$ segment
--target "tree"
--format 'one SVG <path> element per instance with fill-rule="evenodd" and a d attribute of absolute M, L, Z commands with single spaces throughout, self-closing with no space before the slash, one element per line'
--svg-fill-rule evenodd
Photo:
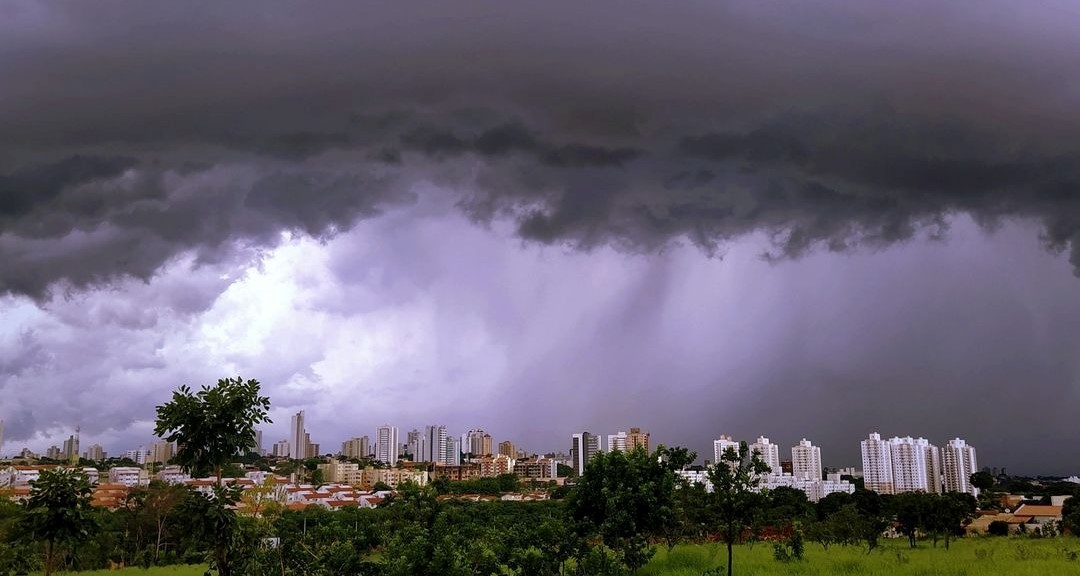
<path fill-rule="evenodd" d="M 852 500 L 862 521 L 859 527 L 861 531 L 860 538 L 865 541 L 870 551 L 877 547 L 879 538 L 887 525 L 887 520 L 884 513 L 886 504 L 883 498 L 875 491 L 863 489 L 856 489 L 852 496 Z"/>
<path fill-rule="evenodd" d="M 1063 528 L 1073 535 L 1080 536 L 1080 496 L 1073 496 L 1065 500 L 1062 509 L 1062 522 Z"/>
<path fill-rule="evenodd" d="M 984 470 L 984 471 L 975 472 L 970 477 L 970 483 L 981 491 L 989 491 L 994 487 L 995 481 L 993 475 L 989 472 Z"/>
<path fill-rule="evenodd" d="M 733 552 L 733 543 L 752 525 L 761 500 L 758 490 L 762 476 L 770 469 L 757 452 L 751 454 L 747 442 L 741 442 L 737 451 L 734 447 L 727 447 L 718 462 L 708 470 L 708 477 L 713 486 L 710 507 L 727 548 L 727 575 L 732 576 Z"/>
<path fill-rule="evenodd" d="M 219 482 L 210 495 L 192 492 L 183 504 L 193 522 L 191 530 L 201 541 L 212 546 L 214 560 L 221 576 L 229 576 L 231 571 L 229 555 L 236 537 L 237 520 L 235 506 L 239 499 L 239 489 L 221 487 L 220 482 L 224 465 L 234 456 L 255 447 L 255 425 L 271 422 L 267 415 L 270 404 L 268 398 L 259 395 L 260 383 L 253 379 L 245 381 L 238 377 L 219 380 L 214 387 L 204 386 L 195 394 L 185 385 L 175 391 L 170 401 L 156 408 L 155 435 L 177 444 L 176 463 L 194 476 L 204 476 L 213 471 Z"/>
<path fill-rule="evenodd" d="M 233 573 L 230 553 L 236 538 L 237 516 L 235 508 L 240 499 L 241 489 L 235 486 L 227 487 L 217 485 L 208 496 L 190 489 L 179 507 L 179 516 L 188 527 L 195 540 L 212 548 L 212 558 L 220 576 L 229 576 Z"/>
<path fill-rule="evenodd" d="M 1009 532 L 1009 523 L 1003 520 L 994 520 L 989 525 L 987 529 L 987 534 L 994 536 L 1008 536 Z"/>
<path fill-rule="evenodd" d="M 911 548 L 916 548 L 918 530 L 926 526 L 926 522 L 930 509 L 925 493 L 919 492 L 905 492 L 893 496 L 890 501 L 890 507 L 898 526 L 899 531 L 907 537 Z"/>
<path fill-rule="evenodd" d="M 20 534 L 22 538 L 44 544 L 44 573 L 48 576 L 53 572 L 58 555 L 64 547 L 70 547 L 86 539 L 96 523 L 91 507 L 92 489 L 86 476 L 81 472 L 61 470 L 43 470 L 37 480 L 31 481 L 31 492 L 20 523 Z"/>
<path fill-rule="evenodd" d="M 683 467 L 688 457 L 693 458 L 685 449 L 659 447 L 653 454 L 639 446 L 627 452 L 619 451 L 598 454 L 587 464 L 585 472 L 569 499 L 569 509 L 580 533 L 587 535 L 599 535 L 605 545 L 618 552 L 621 560 L 631 570 L 636 570 L 648 562 L 654 551 L 648 539 L 668 535 L 672 523 L 676 521 L 674 492 L 676 485 L 675 467 Z"/>
<path fill-rule="evenodd" d="M 260 383 L 253 379 L 245 381 L 238 377 L 220 379 L 214 387 L 204 386 L 195 394 L 186 386 L 181 386 L 167 403 L 156 407 L 155 435 L 177 444 L 176 463 L 196 477 L 203 477 L 213 471 L 220 481 L 222 467 L 234 456 L 256 446 L 255 425 L 272 422 L 267 416 L 270 403 L 267 397 L 259 396 Z"/>

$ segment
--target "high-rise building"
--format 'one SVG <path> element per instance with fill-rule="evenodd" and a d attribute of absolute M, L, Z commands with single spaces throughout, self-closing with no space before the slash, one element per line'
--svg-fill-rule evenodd
<path fill-rule="evenodd" d="M 71 435 L 63 444 L 63 452 L 62 456 L 64 460 L 77 463 L 80 452 L 80 441 L 77 432 L 75 435 Z"/>
<path fill-rule="evenodd" d="M 342 446 L 340 454 L 345 457 L 351 459 L 364 459 L 370 457 L 370 441 L 368 436 L 355 437 L 342 443 Z"/>
<path fill-rule="evenodd" d="M 579 477 L 584 473 L 587 464 L 596 454 L 600 452 L 600 439 L 597 435 L 587 432 L 576 433 L 572 435 L 571 460 L 573 469 Z"/>
<path fill-rule="evenodd" d="M 4 455 L 3 454 L 4 432 L 4 420 L 0 418 L 0 456 Z"/>
<path fill-rule="evenodd" d="M 447 442 L 446 426 L 442 425 L 430 425 L 424 427 L 423 442 L 423 446 L 420 454 L 416 456 L 416 461 L 421 462 L 428 462 L 435 463 L 440 462 L 445 463 Z"/>
<path fill-rule="evenodd" d="M 627 433 L 623 431 L 620 431 L 615 434 L 611 434 L 607 436 L 607 452 L 613 452 L 616 450 L 623 452 L 627 452 Z"/>
<path fill-rule="evenodd" d="M 821 451 L 819 447 L 814 446 L 811 442 L 804 438 L 800 441 L 798 445 L 792 447 L 792 474 L 794 478 L 808 480 L 823 480 L 822 469 Z"/>
<path fill-rule="evenodd" d="M 779 445 L 770 442 L 769 438 L 760 435 L 755 442 L 749 446 L 751 453 L 757 452 L 764 463 L 770 467 L 770 474 L 781 474 L 781 467 L 780 460 Z"/>
<path fill-rule="evenodd" d="M 406 452 L 411 456 L 411 460 L 415 462 L 420 461 L 423 454 L 426 450 L 426 441 L 422 433 L 416 429 L 407 432 L 406 443 Z"/>
<path fill-rule="evenodd" d="M 376 434 L 375 459 L 391 466 L 397 465 L 398 457 L 398 428 L 387 424 L 377 427 Z"/>
<path fill-rule="evenodd" d="M 255 430 L 255 446 L 253 450 L 256 454 L 260 456 L 264 456 L 265 452 L 263 448 L 263 434 L 261 430 Z"/>
<path fill-rule="evenodd" d="M 150 454 L 148 462 L 165 464 L 172 459 L 175 454 L 174 446 L 171 442 L 161 441 L 151 445 Z"/>
<path fill-rule="evenodd" d="M 456 466 L 461 465 L 461 447 L 459 438 L 455 436 L 447 436 L 446 438 L 444 456 L 443 454 L 442 463 L 446 465 Z"/>
<path fill-rule="evenodd" d="M 60 447 L 54 445 L 49 447 L 46 451 L 46 458 L 53 460 L 63 460 L 64 454 Z"/>
<path fill-rule="evenodd" d="M 517 448 L 513 442 L 506 440 L 498 444 L 498 453 L 513 458 L 517 458 Z"/>
<path fill-rule="evenodd" d="M 971 475 L 978 471 L 975 448 L 967 444 L 965 440 L 958 438 L 949 441 L 943 450 L 942 465 L 944 491 L 949 492 L 963 492 L 978 495 L 978 488 L 972 485 L 970 481 Z"/>
<path fill-rule="evenodd" d="M 628 435 L 627 436 L 627 448 L 631 450 L 638 447 L 642 447 L 646 452 L 650 452 L 650 434 L 646 431 L 643 432 L 639 427 L 631 427 Z"/>
<path fill-rule="evenodd" d="M 290 453 L 288 440 L 281 440 L 273 444 L 272 451 L 272 456 L 277 457 L 287 457 Z"/>
<path fill-rule="evenodd" d="M 93 444 L 88 449 L 84 455 L 86 459 L 97 462 L 104 460 L 106 457 L 106 453 L 100 444 Z"/>
<path fill-rule="evenodd" d="M 493 437 L 488 433 L 481 429 L 475 429 L 466 433 L 464 442 L 461 447 L 474 457 L 493 455 Z"/>
<path fill-rule="evenodd" d="M 133 450 L 129 450 L 124 453 L 124 457 L 140 465 L 146 464 L 149 453 L 144 447 L 141 446 L 137 449 Z"/>
<path fill-rule="evenodd" d="M 932 471 L 935 458 L 933 454 L 938 449 L 923 438 L 914 438 L 910 437 L 894 437 L 889 440 L 890 448 L 893 484 L 894 493 L 915 491 L 934 492 L 940 491 L 933 484 L 935 477 L 941 478 Z"/>
<path fill-rule="evenodd" d="M 713 463 L 716 464 L 721 460 L 723 454 L 729 447 L 734 449 L 737 453 L 740 447 L 739 442 L 734 441 L 731 436 L 725 435 L 721 435 L 719 439 L 714 440 L 713 445 Z"/>
<path fill-rule="evenodd" d="M 895 494 L 895 488 L 892 470 L 891 444 L 887 441 L 882 439 L 879 433 L 870 433 L 868 438 L 860 443 L 864 485 L 866 489 L 874 491 L 880 494 Z"/>
<path fill-rule="evenodd" d="M 291 423 L 289 443 L 289 458 L 296 460 L 303 460 L 309 457 L 308 450 L 310 443 L 310 437 L 305 428 L 305 412 L 302 410 L 292 416 Z"/>

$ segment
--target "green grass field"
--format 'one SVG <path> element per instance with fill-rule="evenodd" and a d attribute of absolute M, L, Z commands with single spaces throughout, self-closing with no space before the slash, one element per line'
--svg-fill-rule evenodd
<path fill-rule="evenodd" d="M 147 569 L 136 567 L 131 567 L 120 570 L 102 570 L 78 572 L 74 573 L 67 572 L 62 574 L 77 574 L 81 576 L 191 576 L 203 576 L 206 569 L 206 565 L 179 565 L 177 566 L 153 567 Z"/>
<path fill-rule="evenodd" d="M 1080 538 L 1024 539 L 979 537 L 969 537 L 952 543 L 951 549 L 947 552 L 941 542 L 935 549 L 930 542 L 921 542 L 916 550 L 908 548 L 905 540 L 884 541 L 879 549 L 867 555 L 865 548 L 831 546 L 827 552 L 819 546 L 808 543 L 804 560 L 786 563 L 774 560 L 772 544 L 764 543 L 736 547 L 734 557 L 734 576 L 830 576 L 839 575 L 872 576 L 1039 576 L 1080 575 Z M 665 547 L 659 547 L 653 560 L 639 572 L 644 576 L 700 576 L 704 570 L 726 564 L 726 550 L 722 544 L 677 546 L 669 555 Z"/>

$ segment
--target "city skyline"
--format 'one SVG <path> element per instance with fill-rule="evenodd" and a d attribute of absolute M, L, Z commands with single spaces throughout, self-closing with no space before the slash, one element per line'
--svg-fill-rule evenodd
<path fill-rule="evenodd" d="M 529 449 L 565 449 L 572 430 L 615 435 L 631 422 L 651 432 L 651 443 L 686 446 L 705 458 L 720 433 L 750 440 L 764 434 L 786 447 L 807 436 L 829 461 L 858 462 L 857 441 L 872 430 L 942 439 L 961 437 L 979 448 L 979 462 L 1019 473 L 1069 475 L 1078 471 L 1061 457 L 1080 443 L 1073 407 L 1080 391 L 1080 113 L 1073 54 L 1080 53 L 1080 6 L 1073 2 L 853 3 L 834 0 L 785 6 L 727 1 L 626 5 L 612 0 L 514 5 L 467 0 L 424 7 L 330 1 L 315 9 L 242 0 L 193 10 L 181 5 L 4 2 L 0 10 L 0 263 L 0 407 L 6 452 L 60 446 L 81 425 L 82 443 L 120 452 L 151 442 L 154 409 L 180 385 L 197 387 L 236 375 L 258 379 L 272 402 L 266 447 L 290 437 L 291 417 L 303 411 L 310 440 L 326 452 L 389 421 L 403 433 L 439 422 L 455 434 L 478 427 Z M 1039 410 L 1037 425 L 1015 425 L 1016 413 Z M 297 435 L 291 448 L 305 452 L 308 440 Z"/>

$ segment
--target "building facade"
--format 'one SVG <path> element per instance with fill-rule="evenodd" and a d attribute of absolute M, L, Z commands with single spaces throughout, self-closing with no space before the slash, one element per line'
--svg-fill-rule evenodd
<path fill-rule="evenodd" d="M 376 440 L 375 450 L 374 451 L 376 460 L 391 466 L 396 465 L 398 460 L 398 428 L 387 424 L 377 427 L 375 436 Z"/>
<path fill-rule="evenodd" d="M 739 442 L 733 440 L 732 436 L 722 435 L 719 438 L 713 441 L 713 462 L 714 464 L 720 461 L 725 451 L 729 448 L 733 448 L 737 454 L 740 447 Z"/>
<path fill-rule="evenodd" d="M 292 416 L 288 446 L 289 450 L 288 457 L 295 460 L 303 460 L 309 457 L 308 450 L 310 439 L 305 426 L 305 412 L 302 410 Z"/>
<path fill-rule="evenodd" d="M 769 466 L 771 474 L 780 474 L 781 472 L 779 445 L 770 442 L 769 438 L 760 435 L 755 442 L 749 446 L 751 453 L 757 452 L 764 463 Z"/>
<path fill-rule="evenodd" d="M 648 431 L 643 431 L 638 427 L 631 427 L 627 436 L 627 447 L 632 450 L 638 447 L 642 447 L 647 452 L 651 451 L 650 442 L 650 435 Z"/>
<path fill-rule="evenodd" d="M 879 433 L 874 432 L 860 443 L 864 485 L 866 489 L 874 491 L 880 494 L 894 494 L 895 490 L 892 472 L 892 463 L 891 446 L 889 442 L 882 439 Z"/>
<path fill-rule="evenodd" d="M 815 446 L 804 437 L 797 445 L 792 447 L 791 451 L 792 455 L 792 474 L 794 478 L 805 480 L 823 480 L 821 453 L 820 448 Z"/>
<path fill-rule="evenodd" d="M 967 444 L 965 440 L 958 438 L 949 441 L 942 451 L 942 467 L 943 487 L 946 492 L 961 492 L 978 495 L 979 490 L 971 484 L 970 479 L 972 474 L 978 471 L 975 448 Z"/>
<path fill-rule="evenodd" d="M 596 435 L 586 431 L 572 435 L 571 457 L 572 465 L 575 473 L 580 477 L 584 472 L 587 464 L 596 454 L 600 452 L 600 438 Z"/>

